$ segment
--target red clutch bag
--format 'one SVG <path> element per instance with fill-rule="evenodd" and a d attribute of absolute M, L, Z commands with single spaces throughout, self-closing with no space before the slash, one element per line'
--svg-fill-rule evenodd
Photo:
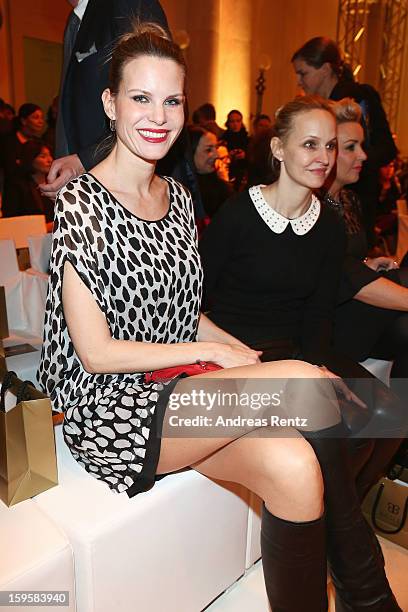
<path fill-rule="evenodd" d="M 216 371 L 222 369 L 222 367 L 214 363 L 201 361 L 197 361 L 196 363 L 170 367 L 145 373 L 144 378 L 144 382 L 148 383 L 149 382 L 166 380 L 170 380 L 181 374 L 184 374 L 188 376 L 193 376 L 207 372 Z"/>

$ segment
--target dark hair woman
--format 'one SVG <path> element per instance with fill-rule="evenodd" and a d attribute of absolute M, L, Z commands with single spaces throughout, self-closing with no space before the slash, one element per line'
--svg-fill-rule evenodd
<path fill-rule="evenodd" d="M 18 114 L 15 118 L 14 123 L 14 130 L 3 137 L 0 148 L 0 165 L 4 170 L 6 179 L 14 174 L 17 168 L 21 155 L 23 145 L 30 140 L 39 140 L 44 130 L 45 123 L 43 111 L 38 105 L 30 103 L 25 103 L 19 109 Z"/>
<path fill-rule="evenodd" d="M 53 160 L 49 148 L 40 141 L 34 141 L 28 140 L 21 148 L 19 167 L 14 175 L 8 179 L 5 185 L 4 196 L 2 208 L 3 217 L 39 214 L 45 215 L 47 223 L 52 223 L 54 216 L 54 203 L 48 198 L 42 195 L 37 187 L 45 181 Z"/>
<path fill-rule="evenodd" d="M 120 39 L 113 52 L 110 87 L 103 92 L 103 104 L 112 128 L 112 152 L 91 171 L 69 182 L 58 194 L 43 349 L 38 377 L 57 411 L 64 411 L 64 436 L 73 456 L 90 474 L 106 483 L 114 491 L 134 495 L 152 488 L 157 477 L 190 465 L 207 476 L 238 482 L 257 492 L 265 501 L 262 531 L 265 580 L 270 601 L 273 608 L 296 612 L 303 608 L 320 612 L 327 610 L 325 543 L 321 472 L 311 446 L 293 429 L 291 439 L 253 435 L 257 426 L 249 426 L 248 432 L 231 428 L 223 438 L 206 431 L 202 437 L 159 437 L 163 425 L 170 427 L 167 406 L 171 391 L 185 388 L 180 377 L 154 382 L 145 373 L 172 366 L 185 366 L 201 360 L 211 361 L 225 369 L 196 377 L 197 385 L 214 377 L 221 386 L 223 379 L 263 379 L 267 385 L 280 385 L 278 378 L 285 377 L 296 386 L 298 379 L 307 379 L 313 398 L 297 393 L 297 402 L 324 424 L 337 422 L 340 416 L 329 379 L 309 364 L 298 362 L 259 364 L 259 354 L 200 315 L 202 273 L 196 242 L 192 202 L 189 193 L 178 181 L 155 174 L 156 162 L 164 157 L 183 129 L 185 65 L 181 50 L 156 25 L 146 24 Z M 296 576 L 297 588 L 292 585 L 292 566 Z M 194 405 L 188 406 L 190 416 Z M 285 470 L 281 469 L 283 455 Z"/>
<path fill-rule="evenodd" d="M 212 217 L 218 209 L 232 193 L 232 189 L 230 184 L 219 178 L 215 167 L 215 163 L 218 158 L 217 143 L 217 138 L 213 133 L 201 127 L 191 125 L 188 129 L 192 149 L 194 166 L 196 171 L 198 183 L 205 211 L 208 216 Z"/>
<path fill-rule="evenodd" d="M 333 354 L 331 346 L 331 323 L 344 254 L 344 231 L 335 212 L 321 205 L 312 192 L 323 185 L 335 162 L 336 148 L 336 121 L 328 103 L 324 98 L 302 96 L 283 106 L 277 113 L 271 145 L 273 165 L 277 178 L 271 185 L 253 187 L 228 201 L 215 216 L 202 237 L 200 249 L 204 269 L 205 287 L 211 320 L 249 345 L 263 351 L 262 360 L 300 358 L 330 368 L 334 365 L 336 374 L 364 376 L 364 369 Z M 320 433 L 319 439 L 302 431 L 312 445 L 318 457 L 324 478 L 328 534 L 328 557 L 337 595 L 336 610 L 399 610 L 386 579 L 376 547 L 374 534 L 369 530 L 361 513 L 360 502 L 355 486 L 344 424 L 340 423 Z M 405 412 L 391 393 L 393 411 L 388 412 L 390 429 L 399 433 Z M 359 459 L 367 450 L 366 446 L 359 444 Z M 362 409 L 357 407 L 357 413 L 361 416 Z"/>
<path fill-rule="evenodd" d="M 350 66 L 343 60 L 339 49 L 335 42 L 326 37 L 315 37 L 307 42 L 294 53 L 291 60 L 298 79 L 299 84 L 307 94 L 317 94 L 333 100 L 338 100 L 349 97 L 355 100 L 361 107 L 365 132 L 365 148 L 368 158 L 358 182 L 353 186 L 353 190 L 359 195 L 362 205 L 363 221 L 370 247 L 375 243 L 374 229 L 377 204 L 380 192 L 380 182 L 379 171 L 381 167 L 387 164 L 396 157 L 397 151 L 381 101 L 380 97 L 376 90 L 370 85 L 357 83 L 354 79 Z"/>

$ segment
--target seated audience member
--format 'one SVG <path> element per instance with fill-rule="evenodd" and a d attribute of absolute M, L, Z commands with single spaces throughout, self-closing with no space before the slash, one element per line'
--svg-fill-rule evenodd
<path fill-rule="evenodd" d="M 230 178 L 234 183 L 234 188 L 237 192 L 243 189 L 246 183 L 246 170 L 247 168 L 246 155 L 249 139 L 248 133 L 243 123 L 243 118 L 242 113 L 238 110 L 231 110 L 228 114 L 226 124 L 226 130 L 223 134 L 222 139 L 225 142 L 230 154 L 231 159 L 230 170 Z"/>
<path fill-rule="evenodd" d="M 269 186 L 255 186 L 229 200 L 216 214 L 204 233 L 200 247 L 204 272 L 206 303 L 210 308 L 209 317 L 216 324 L 253 348 L 263 351 L 261 360 L 301 358 L 311 363 L 325 366 L 339 375 L 367 377 L 368 385 L 359 385 L 367 392 L 362 397 L 366 402 L 373 433 L 384 427 L 398 438 L 406 431 L 406 412 L 392 392 L 359 365 L 337 356 L 331 345 L 331 323 L 344 254 L 345 232 L 334 211 L 320 203 L 312 191 L 322 186 L 335 162 L 336 150 L 336 120 L 327 101 L 319 97 L 304 96 L 286 104 L 277 113 L 271 145 L 274 166 L 279 177 Z M 399 440 L 391 440 L 386 452 L 374 456 L 375 440 L 349 441 L 338 437 L 330 439 L 326 448 L 322 437 L 319 458 L 330 456 L 330 469 L 325 473 L 325 462 L 321 461 L 325 490 L 329 564 L 337 594 L 336 610 L 399 610 L 384 580 L 376 573 L 382 565 L 374 536 L 362 517 L 348 454 L 352 452 L 359 495 L 363 496 L 384 470 L 399 444 Z M 367 454 L 357 459 L 357 448 Z M 349 556 L 339 548 L 349 546 Z M 364 585 L 365 596 L 357 583 Z M 361 415 L 362 408 L 358 406 L 357 413 Z"/>
<path fill-rule="evenodd" d="M 222 143 L 217 145 L 218 157 L 215 164 L 216 171 L 220 179 L 228 183 L 230 182 L 229 171 L 231 160 L 227 147 Z"/>
<path fill-rule="evenodd" d="M 213 132 L 219 141 L 222 137 L 225 131 L 216 123 L 216 111 L 214 106 L 210 103 L 203 103 L 195 112 L 197 113 L 196 117 L 198 121 L 197 122 L 199 125 L 208 131 Z"/>
<path fill-rule="evenodd" d="M 208 216 L 212 217 L 218 209 L 232 193 L 232 189 L 230 185 L 219 177 L 215 167 L 215 163 L 218 158 L 217 144 L 217 140 L 215 135 L 201 127 L 195 126 L 189 127 L 189 134 L 193 155 L 193 160 L 197 176 L 198 183 L 205 211 Z"/>
<path fill-rule="evenodd" d="M 366 143 L 366 151 L 368 158 L 359 179 L 353 187 L 353 191 L 357 193 L 361 201 L 364 227 L 371 248 L 375 243 L 375 235 L 374 231 L 376 212 L 380 188 L 379 169 L 390 162 L 397 156 L 397 150 L 379 94 L 371 85 L 356 82 L 351 68 L 343 59 L 338 45 L 332 40 L 326 37 L 315 37 L 306 42 L 303 46 L 294 53 L 291 60 L 298 79 L 298 84 L 302 87 L 306 94 L 317 94 L 332 100 L 340 100 L 346 97 L 352 98 L 359 104 L 362 109 Z"/>
<path fill-rule="evenodd" d="M 338 154 L 334 173 L 328 178 L 323 195 L 323 202 L 335 211 L 345 222 L 347 238 L 346 257 L 335 316 L 334 340 L 336 349 L 356 361 L 362 361 L 369 357 L 394 361 L 391 373 L 392 378 L 408 378 L 408 289 L 401 285 L 408 285 L 408 268 L 398 268 L 397 263 L 390 257 L 368 257 L 368 246 L 365 232 L 363 227 L 361 206 L 357 195 L 347 186 L 357 182 L 367 156 L 363 149 L 364 133 L 361 123 L 361 109 L 351 98 L 346 98 L 336 103 L 332 103 L 337 122 Z"/>
<path fill-rule="evenodd" d="M 270 118 L 267 114 L 260 114 L 255 117 L 253 124 L 253 136 L 256 136 L 262 133 L 269 132 L 272 127 L 272 122 Z"/>
<path fill-rule="evenodd" d="M 0 145 L 0 165 L 4 170 L 6 179 L 14 173 L 19 163 L 20 158 L 23 145 L 30 140 L 39 140 L 43 133 L 45 124 L 43 111 L 37 104 L 27 103 L 21 106 L 15 121 L 15 129 L 2 137 Z"/>
<path fill-rule="evenodd" d="M 40 193 L 38 186 L 45 181 L 53 160 L 49 148 L 39 141 L 28 141 L 21 146 L 19 167 L 12 177 L 6 180 L 2 210 L 5 217 L 39 214 L 44 214 L 47 222 L 52 222 L 54 217 L 54 202 Z"/>

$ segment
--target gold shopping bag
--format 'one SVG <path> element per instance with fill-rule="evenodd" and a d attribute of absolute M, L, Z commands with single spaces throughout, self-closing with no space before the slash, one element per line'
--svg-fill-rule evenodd
<path fill-rule="evenodd" d="M 400 479 L 396 480 L 391 480 L 385 477 L 371 489 L 364 501 L 362 509 L 367 519 L 378 534 L 408 549 L 408 520 L 407 516 L 408 512 L 408 470 L 406 469 L 401 472 Z"/>
<path fill-rule="evenodd" d="M 3 377 L 0 401 L 0 498 L 9 506 L 34 496 L 58 484 L 55 444 L 50 401 L 44 394 L 34 388 L 31 383 L 23 382 L 12 372 L 6 372 Z M 6 411 L 5 395 L 8 390 L 17 397 L 17 403 Z"/>

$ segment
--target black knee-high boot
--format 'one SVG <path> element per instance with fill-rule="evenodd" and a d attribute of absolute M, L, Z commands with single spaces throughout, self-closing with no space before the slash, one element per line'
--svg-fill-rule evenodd
<path fill-rule="evenodd" d="M 340 424 L 318 432 L 302 432 L 312 446 L 320 463 L 324 481 L 325 493 L 328 558 L 334 585 L 336 589 L 336 612 L 401 612 L 389 586 L 378 547 L 378 543 L 374 534 L 362 515 L 360 503 L 356 490 L 346 441 L 347 431 L 341 422 Z"/>
<path fill-rule="evenodd" d="M 327 598 L 326 532 L 325 523 L 323 517 L 314 521 L 297 523 L 284 520 L 273 515 L 263 506 L 262 516 L 261 543 L 262 559 L 265 583 L 269 602 L 274 612 L 298 612 L 305 610 L 316 612 L 327 612 Z"/>

